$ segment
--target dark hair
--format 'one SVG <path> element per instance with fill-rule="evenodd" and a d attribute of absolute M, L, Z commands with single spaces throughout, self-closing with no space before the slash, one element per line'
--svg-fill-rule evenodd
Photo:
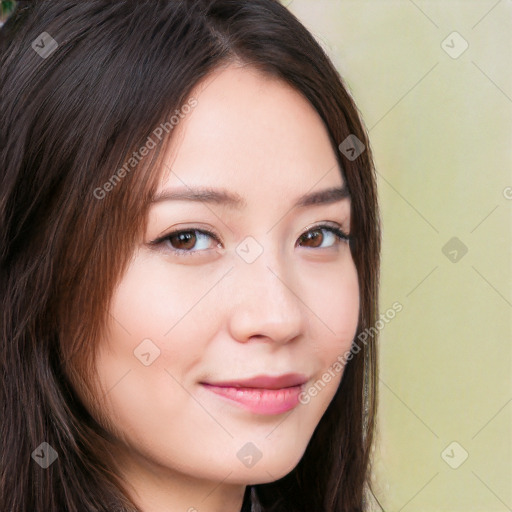
<path fill-rule="evenodd" d="M 115 285 L 124 272 L 137 239 L 145 228 L 147 206 L 156 186 L 164 145 L 158 146 L 100 200 L 93 192 L 112 179 L 112 170 L 119 169 L 159 126 L 184 104 L 194 86 L 216 68 L 236 60 L 288 82 L 308 100 L 323 119 L 351 195 L 351 250 L 358 274 L 361 300 L 357 335 L 376 324 L 377 317 L 380 235 L 375 176 L 369 144 L 356 108 L 336 69 L 310 34 L 288 10 L 275 0 L 37 0 L 21 3 L 0 31 L 0 286 L 2 301 L 0 351 L 1 355 L 0 510 L 8 512 L 34 512 L 133 511 L 138 509 L 129 499 L 109 457 L 109 436 L 85 406 L 77 390 L 87 394 L 89 380 L 94 371 L 94 349 L 108 318 L 108 305 Z M 346 365 L 340 386 L 316 429 L 300 462 L 289 474 L 275 482 L 247 487 L 243 511 L 248 510 L 250 494 L 263 512 L 351 512 L 363 510 L 370 483 L 371 449 L 375 429 L 377 365 L 376 337 L 372 336 Z M 43 470 L 30 456 L 42 442 L 48 442 L 59 454 L 58 462 Z M 356 158 L 346 158 L 337 148 L 349 135 L 355 135 L 367 148 Z M 34 47 L 45 31 L 59 45 L 45 59 Z"/>

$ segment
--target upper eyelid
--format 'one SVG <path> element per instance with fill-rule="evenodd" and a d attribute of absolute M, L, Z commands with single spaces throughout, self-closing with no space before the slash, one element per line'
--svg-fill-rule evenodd
<path fill-rule="evenodd" d="M 318 223 L 314 223 L 308 226 L 304 229 L 303 233 L 305 233 L 314 229 L 327 228 L 329 228 L 338 229 L 342 231 L 348 236 L 349 236 L 344 229 L 342 224 L 334 221 L 319 221 Z"/>

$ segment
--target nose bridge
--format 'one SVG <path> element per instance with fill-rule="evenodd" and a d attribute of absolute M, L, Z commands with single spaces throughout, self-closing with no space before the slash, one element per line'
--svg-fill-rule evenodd
<path fill-rule="evenodd" d="M 286 263 L 279 255 L 278 248 L 265 247 L 257 256 L 255 252 L 257 248 L 248 241 L 248 245 L 241 244 L 237 250 L 238 254 L 233 275 L 233 285 L 237 288 L 233 292 L 234 306 L 231 317 L 231 327 L 233 336 L 241 341 L 246 340 L 252 336 L 264 336 L 278 341 L 285 342 L 297 336 L 305 327 L 304 311 L 298 293 L 294 288 L 293 268 Z M 252 251 L 252 259 L 244 257 L 249 253 L 239 249 Z"/>

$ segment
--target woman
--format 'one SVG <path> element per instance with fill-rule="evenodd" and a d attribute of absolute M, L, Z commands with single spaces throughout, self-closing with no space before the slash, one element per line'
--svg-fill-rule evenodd
<path fill-rule="evenodd" d="M 335 69 L 313 38 L 291 13 L 274 0 L 105 1 L 41 0 L 19 8 L 1 29 L 1 190 L 2 392 L 1 510 L 10 511 L 314 511 L 339 512 L 365 509 L 376 408 L 376 339 L 359 338 L 376 322 L 380 239 L 375 180 L 368 142 L 354 104 Z"/>

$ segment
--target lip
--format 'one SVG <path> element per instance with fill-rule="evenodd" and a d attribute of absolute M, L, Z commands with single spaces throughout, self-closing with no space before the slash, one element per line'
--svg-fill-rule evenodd
<path fill-rule="evenodd" d="M 308 380 L 306 376 L 294 373 L 277 376 L 262 375 L 246 379 L 233 381 L 209 382 L 200 383 L 205 389 L 226 400 L 254 413 L 267 415 L 280 414 L 288 411 L 299 405 L 299 397 L 304 385 Z"/>
<path fill-rule="evenodd" d="M 303 385 L 308 379 L 305 375 L 297 373 L 289 373 L 278 376 L 260 375 L 248 379 L 227 381 L 206 382 L 208 384 L 220 387 L 253 388 L 260 389 L 280 389 Z"/>

